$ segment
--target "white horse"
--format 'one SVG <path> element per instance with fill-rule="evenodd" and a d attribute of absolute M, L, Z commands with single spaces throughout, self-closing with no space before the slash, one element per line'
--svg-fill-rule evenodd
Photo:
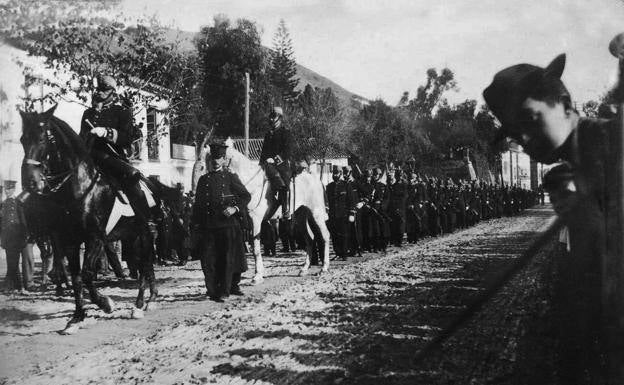
<path fill-rule="evenodd" d="M 268 208 L 267 192 L 269 185 L 263 170 L 258 164 L 252 161 L 234 148 L 232 139 L 228 139 L 226 143 L 227 147 L 226 154 L 229 164 L 229 169 L 237 174 L 251 195 L 251 200 L 248 206 L 248 211 L 253 223 L 253 253 L 255 261 L 255 274 L 251 283 L 258 284 L 264 280 L 264 268 L 260 244 L 260 234 L 262 221 Z M 305 171 L 295 177 L 290 185 L 290 199 L 292 212 L 297 216 L 297 209 L 303 206 L 309 209 L 311 215 L 305 223 L 307 232 L 311 239 L 322 242 L 323 246 L 322 253 L 319 257 L 323 262 L 321 272 L 326 272 L 329 268 L 329 232 L 326 225 L 327 216 L 324 198 L 324 189 L 321 181 L 311 173 Z M 305 275 L 308 271 L 310 264 L 312 251 L 309 247 L 306 251 L 306 259 L 300 271 L 300 275 Z M 314 238 L 321 236 L 322 240 Z"/>

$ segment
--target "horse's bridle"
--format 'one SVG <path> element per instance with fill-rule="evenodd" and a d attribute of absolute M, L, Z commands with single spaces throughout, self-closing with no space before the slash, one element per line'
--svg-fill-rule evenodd
<path fill-rule="evenodd" d="M 66 171 L 61 172 L 54 174 L 48 174 L 47 172 L 50 168 L 46 160 L 42 159 L 41 160 L 25 157 L 22 163 L 29 165 L 40 167 L 42 168 L 42 177 L 44 184 L 44 191 L 47 187 L 47 192 L 41 191 L 36 194 L 43 196 L 49 196 L 59 191 L 72 177 L 78 166 L 78 164 L 71 167 Z M 60 152 L 56 144 L 56 139 L 50 127 L 46 125 L 45 129 L 45 142 L 44 147 L 46 148 L 45 155 L 41 158 L 49 158 L 51 145 L 53 147 L 52 151 L 56 152 L 58 160 L 60 157 Z M 95 177 L 83 195 L 82 199 L 89 193 L 99 179 L 99 172 L 97 177 Z M 47 123 L 39 123 L 40 126 L 44 126 Z"/>

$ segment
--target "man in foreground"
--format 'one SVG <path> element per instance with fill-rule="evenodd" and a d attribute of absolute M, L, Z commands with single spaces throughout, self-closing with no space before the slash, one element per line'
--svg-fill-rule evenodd
<path fill-rule="evenodd" d="M 559 55 L 545 68 L 527 64 L 514 65 L 497 73 L 492 82 L 483 92 L 485 100 L 502 125 L 501 134 L 519 143 L 534 160 L 549 164 L 561 162 L 545 179 L 545 187 L 551 195 L 554 207 L 569 228 L 570 240 L 570 254 L 563 259 L 558 273 L 560 280 L 556 301 L 561 319 L 559 323 L 561 344 L 558 370 L 562 383 L 610 383 L 614 379 L 622 379 L 622 368 L 615 368 L 605 363 L 615 357 L 621 357 L 623 338 L 613 338 L 614 332 L 621 337 L 621 328 L 614 321 L 618 307 L 606 293 L 610 290 L 603 272 L 622 268 L 619 227 L 617 223 L 618 181 L 618 166 L 621 161 L 621 150 L 618 145 L 615 121 L 581 118 L 573 106 L 570 95 L 560 78 L 565 67 L 565 55 Z"/>

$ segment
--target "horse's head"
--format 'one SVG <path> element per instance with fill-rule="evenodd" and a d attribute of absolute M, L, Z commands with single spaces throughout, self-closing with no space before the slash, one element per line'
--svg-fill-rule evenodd
<path fill-rule="evenodd" d="M 50 172 L 59 172 L 51 169 L 58 167 L 58 160 L 55 153 L 50 150 L 56 149 L 52 123 L 55 106 L 43 113 L 29 112 L 19 111 L 22 118 L 22 134 L 20 141 L 24 150 L 24 159 L 22 165 L 22 185 L 25 190 L 36 193 L 41 193 L 47 185 L 46 174 Z"/>

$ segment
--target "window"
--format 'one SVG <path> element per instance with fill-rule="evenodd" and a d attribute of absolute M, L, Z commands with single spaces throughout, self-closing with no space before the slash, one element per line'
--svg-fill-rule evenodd
<path fill-rule="evenodd" d="M 147 113 L 147 137 L 148 155 L 148 159 L 156 162 L 159 158 L 158 128 L 157 123 L 156 110 L 153 108 L 148 108 Z"/>

